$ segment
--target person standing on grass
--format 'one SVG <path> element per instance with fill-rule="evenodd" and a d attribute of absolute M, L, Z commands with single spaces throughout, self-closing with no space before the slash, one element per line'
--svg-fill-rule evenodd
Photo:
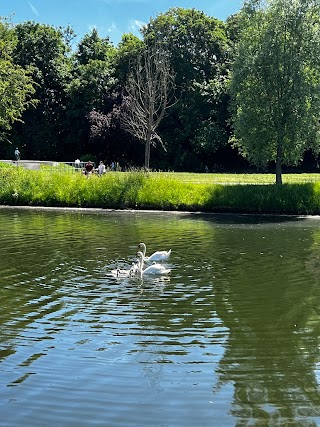
<path fill-rule="evenodd" d="M 75 161 L 75 168 L 78 169 L 80 168 L 80 162 L 81 164 L 80 159 L 77 158 Z"/>
<path fill-rule="evenodd" d="M 16 148 L 14 152 L 15 157 L 16 161 L 19 161 L 20 159 L 20 152 L 18 148 Z"/>
<path fill-rule="evenodd" d="M 102 162 L 104 161 L 100 161 L 98 168 L 98 173 L 100 177 L 106 172 L 106 168 L 104 163 Z"/>

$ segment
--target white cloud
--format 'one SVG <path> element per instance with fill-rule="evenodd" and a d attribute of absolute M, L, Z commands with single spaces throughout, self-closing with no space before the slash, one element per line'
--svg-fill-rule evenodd
<path fill-rule="evenodd" d="M 116 23 L 112 22 L 110 26 L 107 28 L 107 32 L 110 34 L 115 33 L 113 32 L 117 32 L 119 31 L 117 26 Z"/>
<path fill-rule="evenodd" d="M 147 25 L 145 22 L 138 20 L 130 20 L 129 23 L 129 27 L 130 31 L 138 31 L 143 27 Z"/>
<path fill-rule="evenodd" d="M 107 35 L 114 44 L 118 44 L 122 37 L 125 32 L 130 32 L 139 36 L 138 33 L 142 26 L 147 25 L 143 22 L 138 20 L 130 20 L 128 24 L 127 23 L 127 28 L 124 28 L 120 25 L 114 21 L 110 22 L 108 26 L 103 26 L 91 24 L 87 26 L 90 33 L 94 27 L 97 30 L 100 36 L 103 37 Z"/>
<path fill-rule="evenodd" d="M 33 13 L 37 16 L 38 16 L 40 15 L 38 11 L 32 3 L 28 2 L 29 5 Z"/>
<path fill-rule="evenodd" d="M 98 32 L 100 37 L 103 37 L 108 36 L 113 43 L 117 44 L 120 40 L 122 36 L 122 33 L 115 22 L 111 22 L 111 23 L 108 27 L 94 24 L 89 24 L 88 27 L 89 32 L 91 32 L 95 28 Z"/>
<path fill-rule="evenodd" d="M 119 32 L 119 31 L 116 24 L 113 21 L 109 27 L 100 26 L 95 24 L 89 24 L 88 27 L 89 32 L 90 32 L 94 29 L 96 29 L 98 32 L 100 37 L 103 37 L 103 34 L 107 33 L 109 35 Z"/>

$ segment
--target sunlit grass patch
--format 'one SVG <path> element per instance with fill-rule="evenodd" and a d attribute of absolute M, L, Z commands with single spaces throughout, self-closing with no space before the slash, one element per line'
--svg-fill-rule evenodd
<path fill-rule="evenodd" d="M 242 185 L 251 184 L 258 185 L 275 184 L 275 174 L 270 174 L 246 173 L 242 174 L 234 173 L 196 173 L 174 172 L 151 172 L 152 176 L 161 176 L 177 180 L 186 183 L 201 183 L 229 185 L 235 185 L 239 184 Z M 283 183 L 295 183 L 320 182 L 320 174 L 314 173 L 308 173 L 294 174 L 283 174 Z"/>
<path fill-rule="evenodd" d="M 320 214 L 320 181 L 302 183 L 294 181 L 294 177 L 290 177 L 291 182 L 279 186 L 265 182 L 257 184 L 244 183 L 247 178 L 245 176 L 240 183 L 225 184 L 208 181 L 201 177 L 212 178 L 211 174 L 148 173 L 141 171 L 136 171 L 124 173 L 114 172 L 106 173 L 103 177 L 93 176 L 87 177 L 81 174 L 47 170 L 25 170 L 21 168 L 5 168 L 0 170 L 0 203 L 11 205 L 28 205 L 84 207 L 95 207 L 117 209 L 148 209 L 216 212 L 229 212 L 287 214 Z M 224 180 L 229 177 L 225 173 Z M 202 178 L 196 181 L 197 176 Z M 304 179 L 309 176 L 305 174 Z M 315 179 L 317 175 L 310 178 Z"/>

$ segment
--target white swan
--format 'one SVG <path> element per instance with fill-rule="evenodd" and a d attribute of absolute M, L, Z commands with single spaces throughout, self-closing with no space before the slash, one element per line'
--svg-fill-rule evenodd
<path fill-rule="evenodd" d="M 118 268 L 111 271 L 112 275 L 118 278 L 121 277 L 132 277 L 140 275 L 139 264 L 140 263 L 132 263 L 132 264 L 131 268 L 127 270 Z"/>
<path fill-rule="evenodd" d="M 164 261 L 168 259 L 171 253 L 171 249 L 168 251 L 157 251 L 148 257 L 146 255 L 146 247 L 145 243 L 139 243 L 138 247 L 141 251 L 143 255 L 143 260 L 149 263 L 151 262 L 158 261 Z"/>
<path fill-rule="evenodd" d="M 131 278 L 132 277 L 140 275 L 140 271 L 139 264 L 140 266 L 140 262 L 139 259 L 136 263 L 132 263 L 132 266 L 130 270 L 131 274 Z"/>
<path fill-rule="evenodd" d="M 166 275 L 170 274 L 171 270 L 163 266 L 162 264 L 156 263 L 153 264 L 144 269 L 143 270 L 144 264 L 144 256 L 143 254 L 140 250 L 137 255 L 138 255 L 139 261 L 138 265 L 140 277 L 144 275 Z"/>
<path fill-rule="evenodd" d="M 122 269 L 118 268 L 113 270 L 112 269 L 111 273 L 113 276 L 118 278 L 121 277 L 131 277 L 131 269 L 127 270 Z"/>

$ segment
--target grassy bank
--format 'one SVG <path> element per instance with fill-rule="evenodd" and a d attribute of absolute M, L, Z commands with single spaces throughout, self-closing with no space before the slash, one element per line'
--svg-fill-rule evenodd
<path fill-rule="evenodd" d="M 145 173 L 141 172 L 115 173 L 108 173 L 101 178 L 93 176 L 88 179 L 79 173 L 67 173 L 42 170 L 38 171 L 28 171 L 21 168 L 0 168 L 0 204 L 8 205 L 55 206 L 78 207 L 92 207 L 122 209 L 148 209 L 217 212 L 265 213 L 276 214 L 320 214 L 320 182 L 316 181 L 317 175 L 311 177 L 311 182 L 297 182 L 292 178 L 291 182 L 280 186 L 266 183 L 245 185 L 244 175 L 224 175 L 225 184 L 214 183 L 217 176 L 213 174 Z M 227 185 L 230 176 L 238 180 L 239 184 Z M 265 179 L 266 175 L 255 175 L 258 183 L 261 176 Z"/>

